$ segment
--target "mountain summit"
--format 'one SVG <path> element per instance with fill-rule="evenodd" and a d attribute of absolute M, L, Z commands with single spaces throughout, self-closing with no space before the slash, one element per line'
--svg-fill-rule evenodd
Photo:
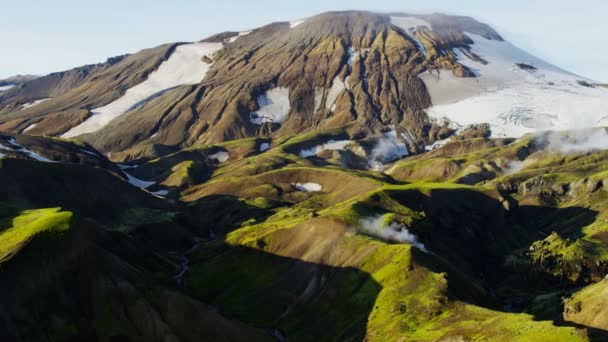
<path fill-rule="evenodd" d="M 445 139 L 472 124 L 488 123 L 493 136 L 516 137 L 539 129 L 557 129 L 601 125 L 606 119 L 601 111 L 608 102 L 606 91 L 581 78 L 563 71 L 524 52 L 507 42 L 492 28 L 471 18 L 444 15 L 378 14 L 367 12 L 332 12 L 293 22 L 279 22 L 244 32 L 225 32 L 195 43 L 172 43 L 93 65 L 48 75 L 0 93 L 0 129 L 8 132 L 80 138 L 117 160 L 157 157 L 190 146 L 250 137 L 281 137 L 319 129 L 343 129 L 352 137 L 371 136 L 393 131 L 411 152 L 419 152 L 436 141 Z"/>

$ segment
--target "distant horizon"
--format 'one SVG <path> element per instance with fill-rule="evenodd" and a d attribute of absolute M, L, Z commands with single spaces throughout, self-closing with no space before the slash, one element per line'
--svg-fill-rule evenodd
<path fill-rule="evenodd" d="M 75 0 L 59 0 L 49 4 L 39 4 L 34 0 L 24 0 L 17 4 L 5 5 L 0 16 L 0 30 L 5 38 L 3 57 L 0 61 L 0 79 L 21 75 L 44 75 L 71 69 L 83 65 L 101 63 L 111 57 L 132 53 L 166 43 L 196 41 L 223 31 L 243 31 L 275 22 L 296 20 L 326 12 L 355 10 L 385 13 L 442 14 L 469 16 L 489 25 L 511 43 L 548 62 L 566 70 L 599 83 L 608 83 L 608 61 L 603 58 L 608 52 L 608 24 L 601 20 L 601 14 L 608 10 L 608 4 L 597 0 L 581 0 L 574 4 L 564 0 L 555 1 L 541 0 L 530 3 L 523 0 L 516 0 L 506 4 L 489 4 L 479 0 L 463 0 L 456 4 L 447 0 L 435 0 L 422 5 L 413 1 L 379 0 L 372 6 L 361 0 L 349 1 L 349 8 L 341 8 L 341 0 L 313 0 L 287 6 L 276 0 L 260 0 L 254 7 L 250 2 L 238 0 L 227 3 L 194 2 L 183 0 L 167 3 L 156 0 L 147 1 L 135 0 L 125 4 L 116 0 L 108 0 L 103 4 L 83 5 Z M 542 18 L 536 14 L 544 11 Z"/>

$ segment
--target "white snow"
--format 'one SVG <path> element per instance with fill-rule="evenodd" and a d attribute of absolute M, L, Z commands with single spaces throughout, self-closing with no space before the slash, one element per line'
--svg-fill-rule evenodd
<path fill-rule="evenodd" d="M 168 195 L 169 191 L 167 190 L 161 190 L 154 192 L 149 192 L 153 195 L 159 197 L 163 197 L 167 195 Z"/>
<path fill-rule="evenodd" d="M 54 163 L 56 163 L 56 161 L 51 160 L 36 153 L 23 146 L 18 144 L 15 139 L 16 138 L 11 138 L 8 142 L 17 149 L 15 150 L 10 150 L 13 151 L 23 153 L 27 155 L 33 159 L 41 162 Z M 9 150 L 9 149 L 3 146 L 2 146 L 4 150 Z"/>
<path fill-rule="evenodd" d="M 39 99 L 29 103 L 24 104 L 21 106 L 21 110 L 27 109 L 28 108 L 33 107 L 40 104 L 45 102 L 51 99 L 52 98 L 42 98 L 44 99 Z"/>
<path fill-rule="evenodd" d="M 318 192 L 322 191 L 322 187 L 321 185 L 317 183 L 308 182 L 306 183 L 294 183 L 293 185 L 298 191 L 305 192 Z"/>
<path fill-rule="evenodd" d="M 245 36 L 251 33 L 253 31 L 251 30 L 247 31 L 240 32 L 236 35 L 232 37 L 226 39 L 225 41 L 228 43 L 233 43 L 239 38 L 243 36 Z"/>
<path fill-rule="evenodd" d="M 117 165 L 123 172 L 127 177 L 127 181 L 134 186 L 144 189 L 148 188 L 153 185 L 157 183 L 153 181 L 144 181 L 132 176 L 127 172 L 124 170 L 138 168 L 138 165 L 129 165 L 117 164 Z"/>
<path fill-rule="evenodd" d="M 380 137 L 372 151 L 368 162 L 372 170 L 379 171 L 383 171 L 386 164 L 394 161 L 410 154 L 409 153 L 407 146 L 398 138 L 394 127 L 390 126 L 389 125 L 390 131 L 383 133 L 382 137 Z"/>
<path fill-rule="evenodd" d="M 339 76 L 336 76 L 332 82 L 332 86 L 327 95 L 326 102 L 326 108 L 332 111 L 336 110 L 334 106 L 336 101 L 339 96 L 346 88 L 346 87 L 345 83 L 341 80 Z"/>
<path fill-rule="evenodd" d="M 28 127 L 24 129 L 23 133 L 25 133 L 29 131 L 37 126 L 37 123 L 35 123 L 28 126 Z"/>
<path fill-rule="evenodd" d="M 346 146 L 353 141 L 347 140 L 329 140 L 325 143 L 312 148 L 300 151 L 299 156 L 303 158 L 307 158 L 310 157 L 315 156 L 319 153 L 326 150 L 343 150 Z"/>
<path fill-rule="evenodd" d="M 351 90 L 350 79 L 351 75 L 347 75 L 349 76 L 346 76 L 344 82 L 346 89 L 350 91 Z"/>
<path fill-rule="evenodd" d="M 419 241 L 417 237 L 413 234 L 403 225 L 395 222 L 387 223 L 385 215 L 379 215 L 375 216 L 367 217 L 360 220 L 359 224 L 362 228 L 363 232 L 389 242 L 398 243 L 406 243 L 416 247 L 422 251 L 428 252 L 424 245 Z"/>
<path fill-rule="evenodd" d="M 441 147 L 448 143 L 452 138 L 452 137 L 449 138 L 435 141 L 434 143 L 430 145 L 426 145 L 425 148 L 426 151 L 432 151 Z"/>
<path fill-rule="evenodd" d="M 144 181 L 134 177 L 128 173 L 123 169 L 123 173 L 127 176 L 128 180 L 128 182 L 134 186 L 144 189 L 145 189 L 157 183 L 153 181 Z"/>
<path fill-rule="evenodd" d="M 264 152 L 268 150 L 270 148 L 270 144 L 268 143 L 261 143 L 259 148 L 260 150 L 260 152 Z"/>
<path fill-rule="evenodd" d="M 348 65 L 351 66 L 353 65 L 355 60 L 359 54 L 359 52 L 355 50 L 353 46 L 350 46 L 347 51 L 348 55 Z"/>
<path fill-rule="evenodd" d="M 269 90 L 264 94 L 258 96 L 257 101 L 258 105 L 260 108 L 259 110 L 250 114 L 250 121 L 256 125 L 261 125 L 267 122 L 280 123 L 286 118 L 290 110 L 289 88 L 278 87 Z"/>
<path fill-rule="evenodd" d="M 0 86 L 0 92 L 5 91 L 15 86 L 13 85 L 7 85 L 5 86 Z"/>
<path fill-rule="evenodd" d="M 476 78 L 456 78 L 451 72 L 443 71 L 438 75 L 426 73 L 421 76 L 431 95 L 433 106 L 426 111 L 431 118 L 446 119 L 460 126 L 482 123 L 489 123 L 494 137 L 519 137 L 524 134 L 544 130 L 561 130 L 608 125 L 608 91 L 600 87 L 590 88 L 576 83 L 585 79 L 564 71 L 533 56 L 507 42 L 490 40 L 475 34 L 466 33 L 475 42 L 471 47 L 471 51 L 489 63 L 485 64 L 469 58 L 462 49 L 454 51 L 462 64 L 467 66 L 476 74 Z M 537 70 L 523 70 L 516 63 L 523 63 L 537 68 Z"/>
<path fill-rule="evenodd" d="M 296 21 L 291 21 L 290 24 L 290 28 L 294 28 L 305 22 L 305 20 L 298 20 Z"/>
<path fill-rule="evenodd" d="M 227 152 L 223 151 L 219 151 L 219 152 L 213 154 L 209 156 L 209 159 L 214 160 L 218 163 L 222 163 L 228 160 L 229 159 L 229 155 Z"/>
<path fill-rule="evenodd" d="M 223 47 L 222 43 L 193 43 L 178 46 L 168 59 L 161 64 L 158 69 L 151 73 L 145 81 L 127 90 L 123 96 L 108 105 L 99 108 L 93 109 L 91 117 L 79 125 L 69 130 L 63 137 L 71 137 L 99 130 L 113 120 L 128 111 L 133 107 L 158 93 L 177 86 L 201 83 L 211 65 L 202 61 L 203 56 L 209 56 Z"/>
<path fill-rule="evenodd" d="M 92 156 L 98 157 L 99 156 L 95 153 L 94 152 L 83 149 L 80 149 L 80 151 L 86 154 L 88 154 Z"/>
<path fill-rule="evenodd" d="M 426 56 L 426 52 L 425 47 L 417 36 L 419 31 L 419 27 L 425 27 L 430 30 L 432 25 L 426 21 L 418 18 L 412 17 L 400 17 L 392 16 L 391 19 L 391 23 L 396 26 L 402 29 L 415 41 L 423 55 Z"/>

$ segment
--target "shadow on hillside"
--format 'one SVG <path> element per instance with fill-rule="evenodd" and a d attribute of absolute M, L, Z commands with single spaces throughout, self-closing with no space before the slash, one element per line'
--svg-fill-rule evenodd
<path fill-rule="evenodd" d="M 411 229 L 433 254 L 429 254 L 415 250 L 412 257 L 415 262 L 435 272 L 447 272 L 449 280 L 449 295 L 454 299 L 500 311 L 510 312 L 525 311 L 535 296 L 550 290 L 568 292 L 582 285 L 558 279 L 535 269 L 512 270 L 505 266 L 506 260 L 516 251 L 528 251 L 533 242 L 543 240 L 554 231 L 564 238 L 575 239 L 583 236 L 583 229 L 596 220 L 598 212 L 586 208 L 576 207 L 560 208 L 533 206 L 517 206 L 515 201 L 509 198 L 502 202 L 481 192 L 464 189 L 441 189 L 428 191 L 425 195 L 419 191 L 391 191 L 390 195 L 401 203 L 415 210 L 424 212 L 426 219 Z M 582 327 L 562 320 L 563 302 L 558 302 L 553 316 L 541 318 L 552 320 L 558 325 Z M 608 332 L 600 329 L 586 327 L 594 339 L 602 340 L 607 337 Z M 506 293 L 513 293 L 513 298 L 506 297 Z"/>
<path fill-rule="evenodd" d="M 367 320 L 381 287 L 370 275 L 357 269 L 333 267 L 265 253 L 261 250 L 230 246 L 216 241 L 216 246 L 206 251 L 193 269 L 186 288 L 196 297 L 217 307 L 220 313 L 255 326 L 260 326 L 288 339 L 295 339 L 334 336 L 338 339 L 360 340 L 365 336 Z M 515 250 L 529 247 L 532 242 L 544 239 L 552 230 L 569 237 L 579 237 L 583 228 L 595 220 L 597 213 L 585 208 L 556 208 L 525 206 L 506 209 L 503 203 L 481 192 L 466 189 L 432 190 L 425 194 L 419 191 L 386 191 L 394 198 L 408 207 L 425 213 L 426 220 L 411 228 L 433 254 L 427 254 L 413 248 L 413 261 L 434 272 L 449 274 L 449 296 L 453 299 L 499 311 L 513 312 L 505 309 L 503 298 L 495 294 L 496 288 L 502 285 L 508 272 L 504 266 L 505 258 Z M 204 224 L 219 222 L 234 229 L 246 218 L 251 216 L 251 207 L 236 208 L 229 215 L 224 212 L 228 206 L 220 204 L 239 200 L 228 196 L 215 196 L 198 210 L 211 213 Z M 542 290 L 543 282 L 533 282 L 524 290 L 532 292 Z M 568 323 L 558 322 L 558 317 L 550 317 L 557 323 L 574 326 Z M 595 337 L 601 330 L 589 330 Z M 264 249 L 264 242 L 260 239 L 258 247 Z M 260 211 L 260 221 L 267 217 Z"/>
<path fill-rule="evenodd" d="M 331 336 L 333 340 L 346 340 L 359 341 L 364 339 L 368 318 L 375 304 L 376 299 L 382 288 L 368 273 L 354 268 L 335 267 L 267 253 L 260 250 L 240 246 L 234 247 L 222 243 L 205 251 L 204 255 L 214 255 L 206 260 L 197 260 L 186 283 L 186 289 L 195 297 L 214 306 L 220 314 L 264 329 L 278 341 L 289 340 L 318 340 Z"/>

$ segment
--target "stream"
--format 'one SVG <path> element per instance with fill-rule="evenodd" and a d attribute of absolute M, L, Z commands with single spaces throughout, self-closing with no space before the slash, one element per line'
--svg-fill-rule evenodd
<path fill-rule="evenodd" d="M 181 259 L 180 265 L 180 269 L 179 273 L 175 276 L 174 277 L 178 285 L 182 285 L 184 276 L 188 272 L 190 268 L 189 267 L 190 260 L 189 256 L 193 253 L 200 248 L 201 243 L 200 242 L 196 242 L 192 247 L 182 254 Z"/>

